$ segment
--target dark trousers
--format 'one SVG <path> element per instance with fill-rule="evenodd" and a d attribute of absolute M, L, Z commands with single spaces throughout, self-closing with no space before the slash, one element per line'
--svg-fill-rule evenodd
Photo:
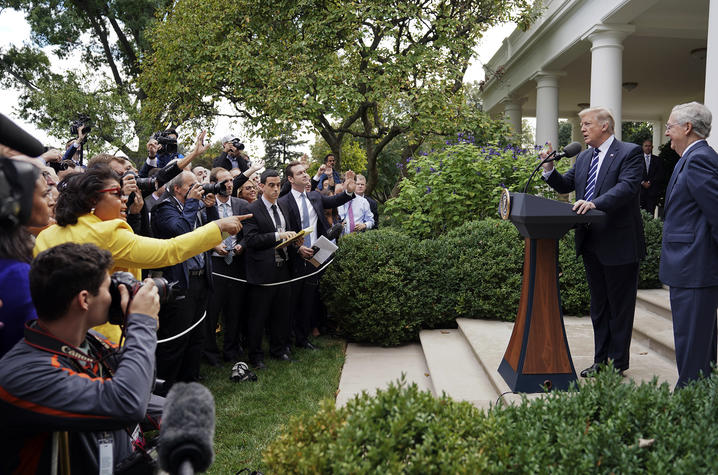
<path fill-rule="evenodd" d="M 645 194 L 641 194 L 640 199 L 640 208 L 646 210 L 649 214 L 653 215 L 658 201 L 658 196 L 651 195 Z"/>
<path fill-rule="evenodd" d="M 174 382 L 180 381 L 185 382 L 198 381 L 199 373 L 203 332 L 201 323 L 187 334 L 165 343 L 158 344 L 156 349 L 157 371 L 157 377 L 166 381 L 165 387 L 167 391 Z M 207 281 L 205 276 L 191 276 L 189 282 L 189 288 L 179 291 L 174 301 L 163 304 L 159 314 L 160 326 L 158 332 L 158 341 L 174 336 L 188 329 L 202 317 L 206 308 L 208 289 Z"/>
<path fill-rule="evenodd" d="M 272 356 L 278 356 L 284 353 L 289 344 L 291 292 L 290 284 L 270 286 L 249 285 L 251 311 L 248 318 L 248 349 L 250 362 L 255 363 L 263 360 L 262 341 L 264 334 L 265 325 L 269 326 L 270 344 L 270 352 Z M 277 281 L 285 281 L 290 279 L 289 267 L 285 263 L 278 273 Z"/>
<path fill-rule="evenodd" d="M 303 346 L 308 342 L 308 338 L 315 325 L 318 308 L 316 304 L 319 294 L 319 287 L 320 273 L 312 276 L 296 281 L 291 284 L 292 291 L 291 320 L 295 344 L 298 346 Z M 317 270 L 316 267 L 303 260 L 300 272 L 295 271 L 296 276 L 307 275 Z"/>
<path fill-rule="evenodd" d="M 591 298 L 590 309 L 594 332 L 594 363 L 607 363 L 609 359 L 613 361 L 614 367 L 619 370 L 625 370 L 629 368 L 630 347 L 637 291 L 639 262 L 622 265 L 608 266 L 601 264 L 596 256 L 589 252 L 584 252 L 583 257 Z"/>
<path fill-rule="evenodd" d="M 690 288 L 684 288 L 670 287 L 670 296 L 674 330 L 675 352 L 679 378 L 675 388 L 683 387 L 691 381 L 699 378 L 701 374 L 706 378 L 711 374 L 711 363 L 716 363 L 717 349 L 717 325 L 716 314 L 718 307 L 718 287 Z"/>
<path fill-rule="evenodd" d="M 218 276 L 213 276 L 213 289 L 209 296 L 207 307 L 207 315 L 203 325 L 204 338 L 203 349 L 203 355 L 211 363 L 218 362 L 220 354 L 216 337 L 216 327 L 221 312 L 223 322 L 223 358 L 228 361 L 234 361 L 238 359 L 241 353 L 241 340 L 242 320 L 245 314 L 242 310 L 242 302 L 246 287 L 245 283 Z M 212 256 L 213 269 L 215 273 L 232 277 L 238 277 L 237 260 L 228 266 L 223 257 Z"/>

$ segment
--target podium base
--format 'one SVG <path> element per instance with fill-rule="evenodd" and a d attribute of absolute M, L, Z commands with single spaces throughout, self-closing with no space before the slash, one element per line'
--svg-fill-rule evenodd
<path fill-rule="evenodd" d="M 545 388 L 551 390 L 567 390 L 572 382 L 577 380 L 576 372 L 566 373 L 538 374 L 521 374 L 516 372 L 504 358 L 499 366 L 498 371 L 513 392 L 532 393 L 544 392 Z"/>

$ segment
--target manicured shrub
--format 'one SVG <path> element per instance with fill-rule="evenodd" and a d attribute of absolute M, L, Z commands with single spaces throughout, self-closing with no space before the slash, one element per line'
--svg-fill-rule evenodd
<path fill-rule="evenodd" d="M 429 392 L 420 392 L 415 385 L 394 384 L 372 397 L 365 393 L 352 400 L 344 408 L 336 408 L 333 401 L 326 401 L 316 415 L 292 419 L 285 430 L 264 452 L 265 461 L 273 473 L 572 473 L 717 473 L 718 458 L 712 456 L 718 449 L 718 380 L 717 376 L 694 383 L 672 395 L 667 384 L 626 382 L 615 373 L 603 372 L 596 379 L 581 386 L 580 390 L 560 391 L 513 406 L 498 405 L 487 411 L 478 410 L 466 402 L 456 402 L 446 397 L 434 398 Z"/>
<path fill-rule="evenodd" d="M 641 211 L 643 220 L 646 245 L 646 256 L 642 261 L 640 266 L 639 283 L 639 288 L 661 288 L 661 283 L 658 277 L 662 238 L 663 221 L 654 218 L 645 211 Z"/>

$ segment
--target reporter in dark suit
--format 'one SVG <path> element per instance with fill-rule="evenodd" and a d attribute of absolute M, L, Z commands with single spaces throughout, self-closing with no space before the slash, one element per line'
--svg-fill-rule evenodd
<path fill-rule="evenodd" d="M 711 131 L 712 114 L 705 106 L 695 102 L 675 106 L 666 125 L 666 134 L 671 140 L 671 146 L 681 157 L 675 167 L 667 187 L 662 247 L 659 278 L 670 287 L 670 296 L 673 319 L 676 358 L 679 376 L 676 387 L 679 388 L 700 377 L 710 375 L 712 363 L 716 362 L 716 340 L 717 336 L 716 313 L 718 306 L 718 155 L 705 140 Z"/>
<path fill-rule="evenodd" d="M 285 176 L 292 187 L 290 192 L 279 198 L 279 202 L 289 211 L 288 229 L 297 232 L 309 227 L 314 230 L 297 249 L 298 258 L 293 261 L 291 269 L 293 278 L 310 274 L 317 269 L 306 260 L 313 256 L 312 246 L 319 236 L 325 236 L 330 227 L 324 210 L 334 208 L 352 200 L 354 196 L 355 181 L 353 171 L 346 171 L 346 191 L 336 195 L 327 196 L 315 191 L 305 192 L 310 182 L 307 167 L 299 162 L 292 162 L 285 167 Z M 294 333 L 295 345 L 302 348 L 315 349 L 308 338 L 312 328 L 312 320 L 318 310 L 314 304 L 318 297 L 319 274 L 296 281 L 292 285 L 292 326 Z"/>
<path fill-rule="evenodd" d="M 653 148 L 652 140 L 648 139 L 642 143 L 644 167 L 644 173 L 640 191 L 640 207 L 653 215 L 657 204 L 665 174 L 663 163 L 659 157 L 652 154 Z"/>
<path fill-rule="evenodd" d="M 223 349 L 222 356 L 225 361 L 237 361 L 243 351 L 240 342 L 241 335 L 246 336 L 247 329 L 246 320 L 249 308 L 246 296 L 246 284 L 223 276 L 246 279 L 244 260 L 244 233 L 240 231 L 236 236 L 229 236 L 211 252 L 212 271 L 221 276 L 213 275 L 213 289 L 209 296 L 205 321 L 203 325 L 204 337 L 203 356 L 210 364 L 216 366 L 220 364 L 216 335 L 216 325 L 221 311 L 223 321 Z M 232 196 L 232 177 L 229 171 L 221 167 L 215 167 L 210 172 L 210 183 L 224 183 L 226 191 L 215 194 L 217 202 L 215 206 L 220 217 L 249 215 L 247 201 Z"/>
<path fill-rule="evenodd" d="M 639 205 L 639 189 L 643 174 L 641 149 L 637 145 L 618 141 L 614 135 L 614 118 L 606 108 L 593 108 L 580 111 L 581 129 L 585 142 L 590 148 L 578 155 L 575 164 L 564 176 L 554 170 L 552 163 L 544 164 L 544 180 L 561 194 L 575 191 L 577 200 L 572 208 L 581 215 L 592 209 L 603 210 L 607 216 L 603 224 L 577 228 L 575 234 L 577 254 L 582 254 L 591 296 L 591 315 L 594 331 L 594 364 L 580 372 L 582 377 L 592 376 L 611 360 L 615 368 L 621 372 L 629 368 L 629 354 L 637 290 L 639 261 L 645 254 L 645 243 Z"/>
<path fill-rule="evenodd" d="M 274 170 L 268 169 L 263 172 L 260 179 L 261 197 L 249 205 L 248 210 L 254 216 L 245 222 L 244 228 L 246 247 L 245 254 L 246 274 L 249 288 L 251 312 L 248 322 L 248 347 L 250 363 L 257 369 L 265 368 L 262 345 L 265 323 L 269 323 L 270 339 L 270 353 L 272 357 L 285 361 L 291 360 L 287 350 L 289 344 L 291 284 L 268 286 L 258 285 L 285 282 L 291 278 L 290 259 L 294 259 L 296 252 L 293 246 L 275 250 L 276 245 L 294 236 L 295 232 L 288 230 L 289 210 L 277 200 L 281 187 L 279 174 Z"/>

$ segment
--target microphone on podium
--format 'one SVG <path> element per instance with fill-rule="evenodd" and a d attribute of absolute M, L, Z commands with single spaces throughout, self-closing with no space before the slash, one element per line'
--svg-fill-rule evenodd
<path fill-rule="evenodd" d="M 198 472 L 204 472 L 211 466 L 214 457 L 213 444 L 215 425 L 215 409 L 213 396 L 207 388 L 198 383 L 176 383 L 172 387 L 167 396 L 161 423 L 158 451 L 160 467 L 171 475 L 180 474 L 192 474 Z"/>
<path fill-rule="evenodd" d="M 546 158 L 542 160 L 532 173 L 524 188 L 522 192 L 526 193 L 529 185 L 532 179 L 536 173 L 542 166 L 544 164 L 549 162 L 558 161 L 562 158 L 567 157 L 572 157 L 578 154 L 582 150 L 583 146 L 578 142 L 572 142 L 564 147 L 562 152 L 552 151 Z"/>

